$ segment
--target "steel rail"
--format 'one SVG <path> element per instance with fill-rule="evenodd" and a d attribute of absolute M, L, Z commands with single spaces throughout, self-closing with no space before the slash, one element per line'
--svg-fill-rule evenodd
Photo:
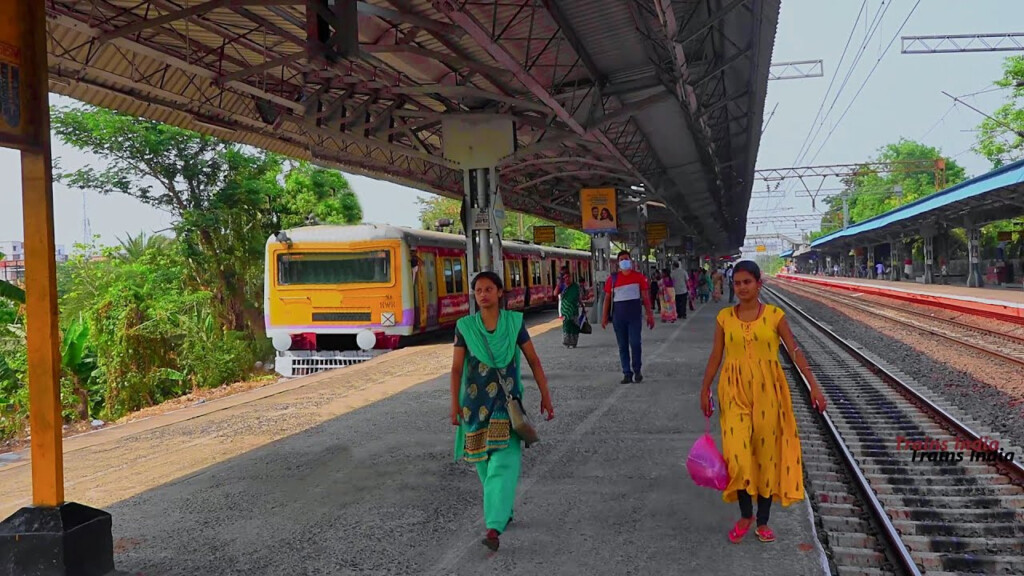
<path fill-rule="evenodd" d="M 934 335 L 993 356 L 1005 361 L 1024 366 L 1024 359 L 1009 355 L 989 347 L 971 342 L 956 336 L 889 316 L 882 316 L 889 319 L 900 323 L 904 326 Z M 1024 339 L 1013 335 L 1004 334 L 952 320 L 937 318 L 920 312 L 898 308 L 894 306 L 882 303 L 872 303 L 902 313 L 915 314 L 927 318 L 960 326 L 967 330 L 977 331 L 992 337 L 1011 339 L 1024 346 Z M 794 284 L 786 287 L 793 288 L 826 298 L 873 314 L 877 311 L 862 303 L 852 299 L 831 294 L 824 290 L 819 291 Z"/>

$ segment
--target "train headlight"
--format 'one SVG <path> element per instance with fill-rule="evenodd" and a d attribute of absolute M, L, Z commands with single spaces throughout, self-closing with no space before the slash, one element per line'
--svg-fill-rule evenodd
<path fill-rule="evenodd" d="M 367 351 L 373 349 L 376 344 L 376 336 L 372 331 L 367 329 L 368 330 L 363 330 L 357 333 L 356 338 L 356 342 L 360 349 Z"/>
<path fill-rule="evenodd" d="M 282 352 L 290 350 L 292 343 L 292 339 L 291 335 L 283 333 L 277 333 L 272 336 L 272 343 L 275 349 Z"/>

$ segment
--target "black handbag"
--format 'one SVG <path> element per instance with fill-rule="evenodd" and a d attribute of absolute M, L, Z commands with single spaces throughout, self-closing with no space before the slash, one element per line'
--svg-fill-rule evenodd
<path fill-rule="evenodd" d="M 528 449 L 532 444 L 539 442 L 539 436 L 535 428 L 527 415 L 520 399 L 514 396 L 513 391 L 515 383 L 513 379 L 507 376 L 504 369 L 497 366 L 485 336 L 480 339 L 484 342 L 492 366 L 497 370 L 501 387 L 505 394 L 507 409 L 513 430 L 524 440 L 525 445 Z"/>
<path fill-rule="evenodd" d="M 592 327 L 587 318 L 586 313 L 586 308 L 581 303 L 581 313 L 577 321 L 580 333 L 585 334 L 592 334 Z"/>

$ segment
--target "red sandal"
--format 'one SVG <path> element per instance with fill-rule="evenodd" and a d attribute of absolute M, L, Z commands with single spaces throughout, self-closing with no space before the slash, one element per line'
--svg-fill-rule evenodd
<path fill-rule="evenodd" d="M 729 533 L 729 539 L 732 543 L 736 544 L 742 541 L 752 524 L 752 519 L 742 519 L 737 522 Z M 741 527 L 742 522 L 746 522 L 746 527 Z"/>
<path fill-rule="evenodd" d="M 774 532 L 766 525 L 757 527 L 756 533 L 760 541 L 768 543 L 774 542 L 776 538 Z"/>

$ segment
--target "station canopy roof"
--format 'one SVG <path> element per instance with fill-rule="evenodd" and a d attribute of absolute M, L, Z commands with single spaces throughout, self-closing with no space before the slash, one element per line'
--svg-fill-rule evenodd
<path fill-rule="evenodd" d="M 934 227 L 938 229 L 963 227 L 968 216 L 975 225 L 979 225 L 1015 217 L 1024 213 L 1024 160 L 1020 160 L 880 215 L 819 238 L 811 243 L 812 248 L 839 248 L 865 242 L 886 242 L 890 237 L 917 234 L 925 227 Z"/>
<path fill-rule="evenodd" d="M 79 100 L 367 176 L 457 198 L 463 194 L 463 173 L 445 157 L 441 117 L 450 113 L 511 115 L 516 125 L 516 151 L 499 165 L 504 207 L 578 227 L 580 187 L 618 188 L 623 227 L 636 226 L 637 206 L 646 203 L 650 220 L 669 223 L 671 239 L 692 235 L 696 248 L 725 253 L 742 245 L 781 0 L 506 0 L 485 3 L 436 0 L 54 0 L 46 2 L 50 90 Z"/>

